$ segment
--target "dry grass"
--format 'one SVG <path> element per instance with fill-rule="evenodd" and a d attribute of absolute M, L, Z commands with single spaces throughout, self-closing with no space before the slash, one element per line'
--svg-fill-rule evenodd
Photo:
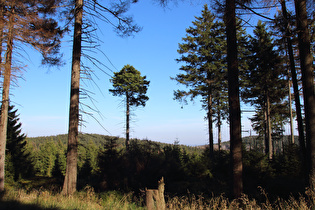
<path fill-rule="evenodd" d="M 93 188 L 88 187 L 83 191 L 79 192 L 72 196 L 64 196 L 58 193 L 53 193 L 47 190 L 34 190 L 27 192 L 21 189 L 16 190 L 12 188 L 7 189 L 0 203 L 0 209 L 63 209 L 67 210 L 68 209 L 84 210 L 93 209 L 93 210 L 104 209 L 124 210 L 131 209 L 142 209 L 142 208 L 131 202 L 131 194 L 121 196 L 116 193 L 109 194 L 108 192 L 106 196 L 99 196 L 94 192 Z"/>
<path fill-rule="evenodd" d="M 17 209 L 48 209 L 52 210 L 63 209 L 96 209 L 112 209 L 117 210 L 142 209 L 146 209 L 138 204 L 132 202 L 132 193 L 123 195 L 116 192 L 109 192 L 97 195 L 91 187 L 86 187 L 83 191 L 79 192 L 72 196 L 64 196 L 58 193 L 52 193 L 55 191 L 41 190 L 33 190 L 29 192 L 21 189 L 15 189 L 11 187 L 7 189 L 0 203 L 0 209 L 8 209 L 12 210 Z M 309 191 L 306 192 L 306 196 L 301 196 L 297 199 L 291 196 L 288 200 L 286 200 L 280 198 L 274 202 L 270 202 L 266 193 L 262 189 L 262 193 L 265 197 L 265 203 L 259 203 L 253 199 L 249 199 L 248 196 L 244 195 L 239 199 L 235 200 L 230 200 L 224 196 L 214 197 L 210 199 L 205 199 L 204 197 L 191 195 L 190 196 L 176 197 L 169 198 L 166 207 L 171 210 L 203 210 L 209 209 L 213 210 L 218 209 L 246 209 L 244 210 L 261 209 L 267 210 L 276 209 L 310 209 L 314 208 L 315 196 L 315 192 Z"/>
<path fill-rule="evenodd" d="M 244 195 L 240 198 L 236 200 L 230 200 L 222 195 L 218 197 L 214 197 L 210 199 L 206 199 L 201 196 L 195 197 L 196 196 L 184 197 L 174 197 L 170 199 L 167 203 L 167 209 L 176 210 L 180 209 L 187 210 L 209 210 L 207 209 L 216 210 L 233 210 L 237 209 L 252 210 L 266 210 L 281 209 L 285 210 L 290 209 L 306 210 L 310 209 L 314 209 L 315 197 L 315 191 L 306 191 L 306 197 L 302 196 L 302 195 L 297 199 L 291 196 L 288 200 L 286 200 L 279 198 L 273 203 L 270 202 L 266 193 L 261 189 L 262 195 L 266 196 L 265 197 L 265 203 L 259 203 L 254 199 L 249 199 L 248 196 Z"/>

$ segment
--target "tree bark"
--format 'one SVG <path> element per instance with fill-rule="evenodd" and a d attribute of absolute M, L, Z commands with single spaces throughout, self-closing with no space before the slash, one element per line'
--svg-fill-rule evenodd
<path fill-rule="evenodd" d="M 267 141 L 268 145 L 267 152 L 269 160 L 271 160 L 273 157 L 273 144 L 271 135 L 272 131 L 271 126 L 271 114 L 270 105 L 269 92 L 267 89 L 266 102 L 266 127 L 267 133 L 266 131 L 267 137 Z"/>
<path fill-rule="evenodd" d="M 311 190 L 315 190 L 315 99 L 314 86 L 313 63 L 313 59 L 310 52 L 310 37 L 308 27 L 308 23 L 306 5 L 306 0 L 295 0 L 295 8 L 296 12 L 297 26 L 299 45 L 300 62 L 302 75 L 302 80 L 304 100 L 305 114 L 306 141 L 308 158 L 307 159 L 309 167 L 309 183 Z"/>
<path fill-rule="evenodd" d="M 2 100 L 0 120 L 0 192 L 4 192 L 5 174 L 5 152 L 6 148 L 7 130 L 8 118 L 9 98 L 9 94 L 11 75 L 12 54 L 13 48 L 13 36 L 14 8 L 11 4 L 11 8 L 9 20 L 8 27 L 7 46 L 5 58 L 4 75 L 2 95 Z"/>
<path fill-rule="evenodd" d="M 226 0 L 225 23 L 226 21 L 227 47 L 228 75 L 228 86 L 229 102 L 229 106 L 230 134 L 230 149 L 232 173 L 232 193 L 235 198 L 239 198 L 243 191 L 243 186 L 242 173 L 243 169 L 242 160 L 242 150 L 241 127 L 241 115 L 240 110 L 239 87 L 238 75 L 239 73 L 238 69 L 237 54 L 236 25 L 235 0 Z"/>
<path fill-rule="evenodd" d="M 77 181 L 77 172 L 78 150 L 78 137 L 79 115 L 79 102 L 80 80 L 80 69 L 81 51 L 82 29 L 83 4 L 83 0 L 75 0 L 75 18 L 74 31 L 73 44 L 72 61 L 71 84 L 70 101 L 69 120 L 68 141 L 67 160 L 66 173 L 63 188 L 63 194 L 67 195 L 71 195 L 76 191 Z"/>
<path fill-rule="evenodd" d="M 293 51 L 291 36 L 291 29 L 290 24 L 288 18 L 285 0 L 281 0 L 282 10 L 283 15 L 287 23 L 286 30 L 286 35 L 287 47 L 289 56 L 290 64 L 290 69 L 292 81 L 292 83 L 294 91 L 294 97 L 296 110 L 299 138 L 299 144 L 301 152 L 304 158 L 304 160 L 306 159 L 305 155 L 306 155 L 305 141 L 304 128 L 302 116 L 301 106 L 300 99 L 300 94 L 298 84 L 297 75 L 295 65 L 295 61 Z"/>
<path fill-rule="evenodd" d="M 213 117 L 212 100 L 212 94 L 211 87 L 210 87 L 208 89 L 208 112 L 207 116 L 208 120 L 208 126 L 209 138 L 209 142 L 210 158 L 213 158 L 214 154 L 214 149 L 213 142 L 214 144 L 213 137 Z M 208 79 L 210 80 L 209 77 Z M 209 85 L 210 86 L 210 83 Z"/>
<path fill-rule="evenodd" d="M 2 65 L 2 61 L 3 63 L 2 58 L 3 60 L 2 55 L 3 48 L 4 34 L 4 22 L 3 17 L 4 15 L 3 4 L 2 0 L 0 2 L 0 77 L 2 74 L 3 69 Z"/>
<path fill-rule="evenodd" d="M 289 78 L 288 81 L 288 87 L 289 91 L 288 89 L 289 100 L 289 104 L 290 120 L 290 143 L 293 144 L 295 143 L 294 137 L 294 133 L 293 118 L 292 104 L 291 89 L 291 82 Z"/>
<path fill-rule="evenodd" d="M 221 123 L 222 125 L 221 120 L 221 116 L 219 112 L 221 111 L 218 111 L 218 124 L 217 122 L 218 130 L 218 151 L 221 151 L 221 138 L 222 140 L 221 133 Z"/>
<path fill-rule="evenodd" d="M 130 130 L 130 111 L 129 96 L 127 91 L 126 94 L 126 140 L 125 142 L 126 146 L 126 150 L 129 151 L 129 146 Z"/>
<path fill-rule="evenodd" d="M 157 210 L 165 210 L 166 206 L 165 204 L 164 191 L 165 187 L 164 186 L 164 179 L 162 176 L 161 180 L 158 181 L 158 189 L 147 189 L 145 190 L 146 194 L 146 206 L 148 210 L 152 210 L 156 209 Z"/>

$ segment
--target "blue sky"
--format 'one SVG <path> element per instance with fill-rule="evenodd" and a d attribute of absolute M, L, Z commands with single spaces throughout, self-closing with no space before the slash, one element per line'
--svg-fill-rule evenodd
<path fill-rule="evenodd" d="M 143 27 L 142 31 L 133 37 L 123 38 L 116 36 L 111 27 L 103 23 L 99 25 L 98 36 L 102 42 L 100 48 L 114 66 L 110 64 L 105 56 L 100 53 L 95 56 L 114 71 L 118 71 L 126 64 L 132 65 L 151 81 L 148 91 L 149 100 L 144 108 L 137 108 L 133 111 L 134 115 L 131 124 L 131 138 L 148 139 L 156 141 L 172 143 L 177 139 L 181 144 L 192 145 L 202 145 L 208 143 L 207 125 L 204 119 L 205 114 L 198 100 L 182 108 L 178 102 L 173 100 L 173 90 L 184 88 L 169 78 L 179 73 L 180 65 L 174 60 L 180 56 L 177 52 L 178 44 L 185 35 L 185 29 L 191 26 L 196 16 L 200 16 L 203 5 L 206 1 L 186 1 L 180 2 L 176 5 L 170 4 L 167 8 L 163 8 L 151 1 L 143 0 L 136 4 L 132 4 L 129 12 L 139 26 Z M 72 49 L 69 37 L 64 40 L 62 51 L 64 56 L 65 65 L 58 69 L 48 69 L 40 66 L 39 55 L 33 51 L 29 51 L 28 66 L 23 75 L 24 80 L 19 80 L 18 86 L 11 89 L 11 99 L 18 110 L 23 127 L 23 131 L 29 137 L 54 135 L 67 133 L 68 129 L 69 96 L 70 88 L 71 58 L 70 54 Z M 101 126 L 91 117 L 84 115 L 85 125 L 79 128 L 81 132 L 119 136 L 124 137 L 124 110 L 122 98 L 111 96 L 108 90 L 112 87 L 109 81 L 109 76 L 95 69 L 96 78 L 94 78 L 96 85 L 88 81 L 84 87 L 93 92 L 92 96 L 95 100 L 95 104 L 102 116 L 95 114 L 95 116 L 103 126 Z M 222 129 L 223 141 L 229 140 L 229 128 L 225 122 Z M 245 113 L 242 121 L 244 130 L 250 130 L 250 124 L 247 119 L 250 115 Z M 105 69 L 107 73 L 112 74 L 111 72 Z M 215 139 L 217 134 L 215 130 Z"/>

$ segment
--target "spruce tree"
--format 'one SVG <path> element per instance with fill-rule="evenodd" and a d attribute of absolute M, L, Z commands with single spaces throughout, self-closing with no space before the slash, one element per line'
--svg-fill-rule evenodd
<path fill-rule="evenodd" d="M 5 174 L 5 153 L 7 134 L 7 123 L 9 103 L 9 97 L 10 83 L 14 74 L 15 73 L 11 70 L 21 68 L 18 66 L 13 66 L 14 63 L 13 56 L 14 49 L 17 49 L 17 43 L 30 45 L 41 53 L 44 59 L 43 64 L 59 64 L 58 52 L 60 45 L 60 39 L 62 36 L 62 31 L 58 26 L 57 22 L 52 18 L 59 1 L 45 1 L 41 0 L 29 1 L 24 1 L 12 0 L 10 1 L 1 1 L 0 9 L 1 17 L 0 23 L 1 39 L 1 53 L 5 51 L 4 59 L 0 61 L 4 67 L 0 75 L 3 75 L 0 126 L 0 191 L 4 192 Z"/>
<path fill-rule="evenodd" d="M 9 158 L 6 162 L 11 162 L 12 169 L 14 180 L 17 181 L 18 179 L 27 177 L 33 174 L 34 171 L 33 162 L 28 151 L 26 145 L 27 147 L 26 135 L 22 132 L 21 127 L 22 125 L 18 118 L 17 109 L 14 110 L 14 106 L 9 106 L 7 134 L 7 142 L 6 147 Z"/>
<path fill-rule="evenodd" d="M 90 78 L 91 74 L 86 64 L 82 66 L 81 56 L 85 54 L 90 62 L 100 68 L 96 63 L 101 63 L 100 61 L 82 52 L 82 45 L 85 41 L 90 45 L 87 49 L 98 48 L 95 45 L 95 36 L 91 33 L 97 30 L 97 27 L 93 27 L 95 23 L 95 19 L 99 19 L 113 26 L 117 33 L 122 36 L 128 36 L 140 30 L 139 26 L 134 25 L 131 17 L 125 17 L 124 14 L 128 9 L 130 1 L 119 1 L 111 3 L 111 8 L 107 7 L 96 0 L 89 0 L 85 1 L 80 0 L 71 1 L 70 13 L 68 13 L 69 19 L 74 21 L 73 36 L 72 62 L 71 73 L 70 103 L 69 116 L 68 139 L 67 160 L 66 173 L 63 188 L 63 194 L 68 195 L 72 194 L 76 191 L 78 167 L 78 137 L 79 117 L 80 91 L 83 88 L 80 87 L 81 73 Z M 90 22 L 87 17 L 94 19 Z M 110 20 L 112 17 L 116 22 Z M 132 3 L 136 3 L 138 1 L 132 1 Z M 88 50 L 90 54 L 93 51 Z"/>
<path fill-rule="evenodd" d="M 249 68 L 245 73 L 246 81 L 247 83 L 244 88 L 242 94 L 243 100 L 246 102 L 256 107 L 256 115 L 261 116 L 252 118 L 252 122 L 257 124 L 263 123 L 263 128 L 265 139 L 265 152 L 271 160 L 273 151 L 272 144 L 272 113 L 275 113 L 276 108 L 282 105 L 287 95 L 287 81 L 285 78 L 286 72 L 282 63 L 282 59 L 278 52 L 275 49 L 275 45 L 273 41 L 271 33 L 267 31 L 266 25 L 259 21 L 254 32 L 255 37 L 251 37 L 250 44 Z M 261 127 L 256 125 L 256 130 Z"/>
<path fill-rule="evenodd" d="M 187 97 L 193 100 L 197 97 L 201 97 L 202 106 L 207 112 L 208 126 L 209 136 L 210 156 L 213 156 L 213 115 L 220 127 L 222 117 L 226 116 L 227 110 L 227 96 L 227 88 L 226 73 L 227 69 L 226 62 L 226 38 L 224 32 L 224 24 L 216 19 L 217 19 L 209 10 L 207 5 L 204 5 L 201 17 L 196 17 L 196 21 L 193 21 L 193 26 L 186 29 L 187 35 L 182 40 L 185 42 L 179 45 L 178 53 L 182 56 L 176 61 L 185 63 L 179 69 L 185 73 L 179 74 L 174 78 L 177 82 L 186 86 L 190 90 L 178 90 L 174 91 L 175 99 L 185 103 L 187 103 Z"/>

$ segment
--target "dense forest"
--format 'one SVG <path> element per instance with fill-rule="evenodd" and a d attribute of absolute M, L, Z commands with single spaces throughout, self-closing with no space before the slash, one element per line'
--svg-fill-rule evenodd
<path fill-rule="evenodd" d="M 214 195 L 218 196 L 229 191 L 230 184 L 229 165 L 229 142 L 223 142 L 222 151 L 215 150 L 213 161 L 209 160 L 209 146 L 196 147 L 181 145 L 176 142 L 172 144 L 167 144 L 145 140 L 131 139 L 128 154 L 125 149 L 125 139 L 121 138 L 94 134 L 79 134 L 78 186 L 79 190 L 91 185 L 98 192 L 113 190 L 120 190 L 124 192 L 132 191 L 139 194 L 146 188 L 156 188 L 157 181 L 161 176 L 165 177 L 167 195 L 185 195 L 189 192 L 193 194 Z M 277 196 L 286 197 L 303 193 L 303 181 L 302 164 L 299 154 L 298 147 L 289 143 L 289 136 L 284 136 L 281 145 L 272 162 L 260 151 L 264 149 L 260 146 L 263 141 L 256 136 L 244 138 L 244 174 L 246 181 L 244 192 L 258 199 L 265 199 L 260 193 L 259 186 L 266 190 L 272 198 Z M 7 179 L 13 183 L 17 181 L 21 187 L 28 187 L 29 183 L 23 181 L 22 177 L 32 180 L 49 180 L 44 187 L 60 188 L 65 174 L 66 162 L 66 149 L 67 135 L 58 135 L 45 137 L 27 138 L 23 151 L 26 156 L 23 160 L 23 174 L 28 169 L 27 173 L 19 177 L 13 175 L 20 169 L 11 162 L 7 162 Z M 256 142 L 261 142 L 254 146 L 250 146 Z"/>
<path fill-rule="evenodd" d="M 84 116 L 94 117 L 98 110 L 83 102 L 84 98 L 93 101 L 90 91 L 82 88 L 82 83 L 93 82 L 94 68 L 103 71 L 104 64 L 89 54 L 98 50 L 95 19 L 110 24 L 118 35 L 124 37 L 138 33 L 141 29 L 127 12 L 131 4 L 137 4 L 137 0 L 114 1 L 108 5 L 96 0 L 55 1 L 36 0 L 32 1 L 11 0 L 0 2 L 0 64 L 1 88 L 2 92 L 0 126 L 0 194 L 5 193 L 5 185 L 27 190 L 47 188 L 64 195 L 74 195 L 78 190 L 91 189 L 98 193 L 116 191 L 126 193 L 133 192 L 137 198 L 149 189 L 164 189 L 167 196 L 202 195 L 207 198 L 224 195 L 231 198 L 240 198 L 244 194 L 259 201 L 266 201 L 266 191 L 270 199 L 277 201 L 278 197 L 289 199 L 311 194 L 315 188 L 315 122 L 314 51 L 315 36 L 313 7 L 307 8 L 307 0 L 295 0 L 288 9 L 284 0 L 276 3 L 227 0 L 223 2 L 216 1 L 210 8 L 206 3 L 200 14 L 186 29 L 186 33 L 178 47 L 179 57 L 175 60 L 181 65 L 178 74 L 170 79 L 182 85 L 182 89 L 174 90 L 173 97 L 183 106 L 192 101 L 199 100 L 208 124 L 209 144 L 198 147 L 184 146 L 175 141 L 173 145 L 130 138 L 130 116 L 137 106 L 145 107 L 150 81 L 131 65 L 125 65 L 119 72 L 111 72 L 112 95 L 122 97 L 125 105 L 125 138 L 79 133 L 79 125 L 84 124 Z M 68 134 L 33 138 L 27 138 L 23 131 L 18 112 L 11 100 L 10 88 L 19 77 L 15 73 L 24 69 L 25 63 L 14 59 L 20 56 L 19 45 L 28 46 L 40 52 L 43 66 L 57 67 L 63 65 L 61 43 L 71 31 L 72 49 Z M 241 102 L 253 108 L 253 115 L 250 119 L 252 128 L 258 135 L 242 138 Z M 243 17 L 249 12 L 261 18 L 250 35 L 245 28 L 248 23 Z M 230 129 L 229 142 L 221 142 L 221 126 L 224 121 L 228 122 Z M 275 8 L 282 8 L 270 17 L 256 11 Z M 290 123 L 291 134 L 286 137 L 284 127 Z M 218 143 L 214 143 L 213 129 L 217 127 Z M 295 118 L 297 122 L 298 137 L 293 134 Z M 164 192 L 153 191 L 164 199 Z M 163 7 L 169 1 L 158 0 Z M 314 203 L 310 202 L 309 206 L 314 207 Z"/>

